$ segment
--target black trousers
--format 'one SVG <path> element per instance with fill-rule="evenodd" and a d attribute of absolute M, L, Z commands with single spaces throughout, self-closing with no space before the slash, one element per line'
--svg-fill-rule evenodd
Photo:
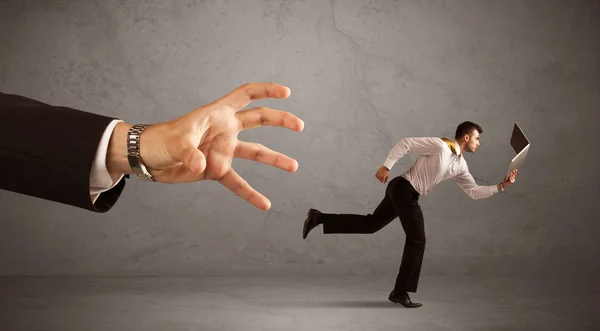
<path fill-rule="evenodd" d="M 371 234 L 380 230 L 397 217 L 399 217 L 406 236 L 402 259 L 394 290 L 398 292 L 416 292 L 420 274 L 426 241 L 425 236 L 423 215 L 418 200 L 420 195 L 405 178 L 398 176 L 390 181 L 386 189 L 385 196 L 379 205 L 372 214 L 363 215 L 349 214 L 334 214 L 324 213 L 319 215 L 319 221 L 323 221 L 323 234 Z"/>

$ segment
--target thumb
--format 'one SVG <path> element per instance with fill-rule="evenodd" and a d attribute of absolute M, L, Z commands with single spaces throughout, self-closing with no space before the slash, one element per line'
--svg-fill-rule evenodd
<path fill-rule="evenodd" d="M 190 170 L 196 173 L 200 173 L 204 171 L 206 167 L 206 159 L 203 153 L 199 149 L 192 147 L 184 149 L 181 153 L 181 159 L 184 165 Z"/>

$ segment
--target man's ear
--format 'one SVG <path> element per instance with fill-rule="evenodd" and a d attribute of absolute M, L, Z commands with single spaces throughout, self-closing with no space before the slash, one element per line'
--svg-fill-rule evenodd
<path fill-rule="evenodd" d="M 471 139 L 470 138 L 469 134 L 465 134 L 463 137 L 466 143 L 467 142 Z"/>

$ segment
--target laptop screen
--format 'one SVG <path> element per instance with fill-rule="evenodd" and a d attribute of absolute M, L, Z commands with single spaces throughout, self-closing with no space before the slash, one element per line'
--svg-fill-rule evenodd
<path fill-rule="evenodd" d="M 515 123 L 512 134 L 511 138 L 510 143 L 514 150 L 517 154 L 521 152 L 529 143 L 528 139 L 527 139 L 522 131 L 519 126 Z"/>

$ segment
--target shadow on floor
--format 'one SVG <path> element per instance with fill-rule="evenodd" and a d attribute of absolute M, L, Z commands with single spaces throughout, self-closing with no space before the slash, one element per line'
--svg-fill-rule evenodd
<path fill-rule="evenodd" d="M 283 304 L 280 302 L 277 303 L 278 306 L 283 306 L 301 308 L 385 308 L 404 309 L 404 307 L 398 304 L 395 304 L 389 301 L 385 300 L 370 301 L 366 300 L 358 301 L 351 300 L 347 301 L 335 300 L 337 301 L 331 301 L 321 300 L 323 301 L 305 302 L 292 302 Z"/>

